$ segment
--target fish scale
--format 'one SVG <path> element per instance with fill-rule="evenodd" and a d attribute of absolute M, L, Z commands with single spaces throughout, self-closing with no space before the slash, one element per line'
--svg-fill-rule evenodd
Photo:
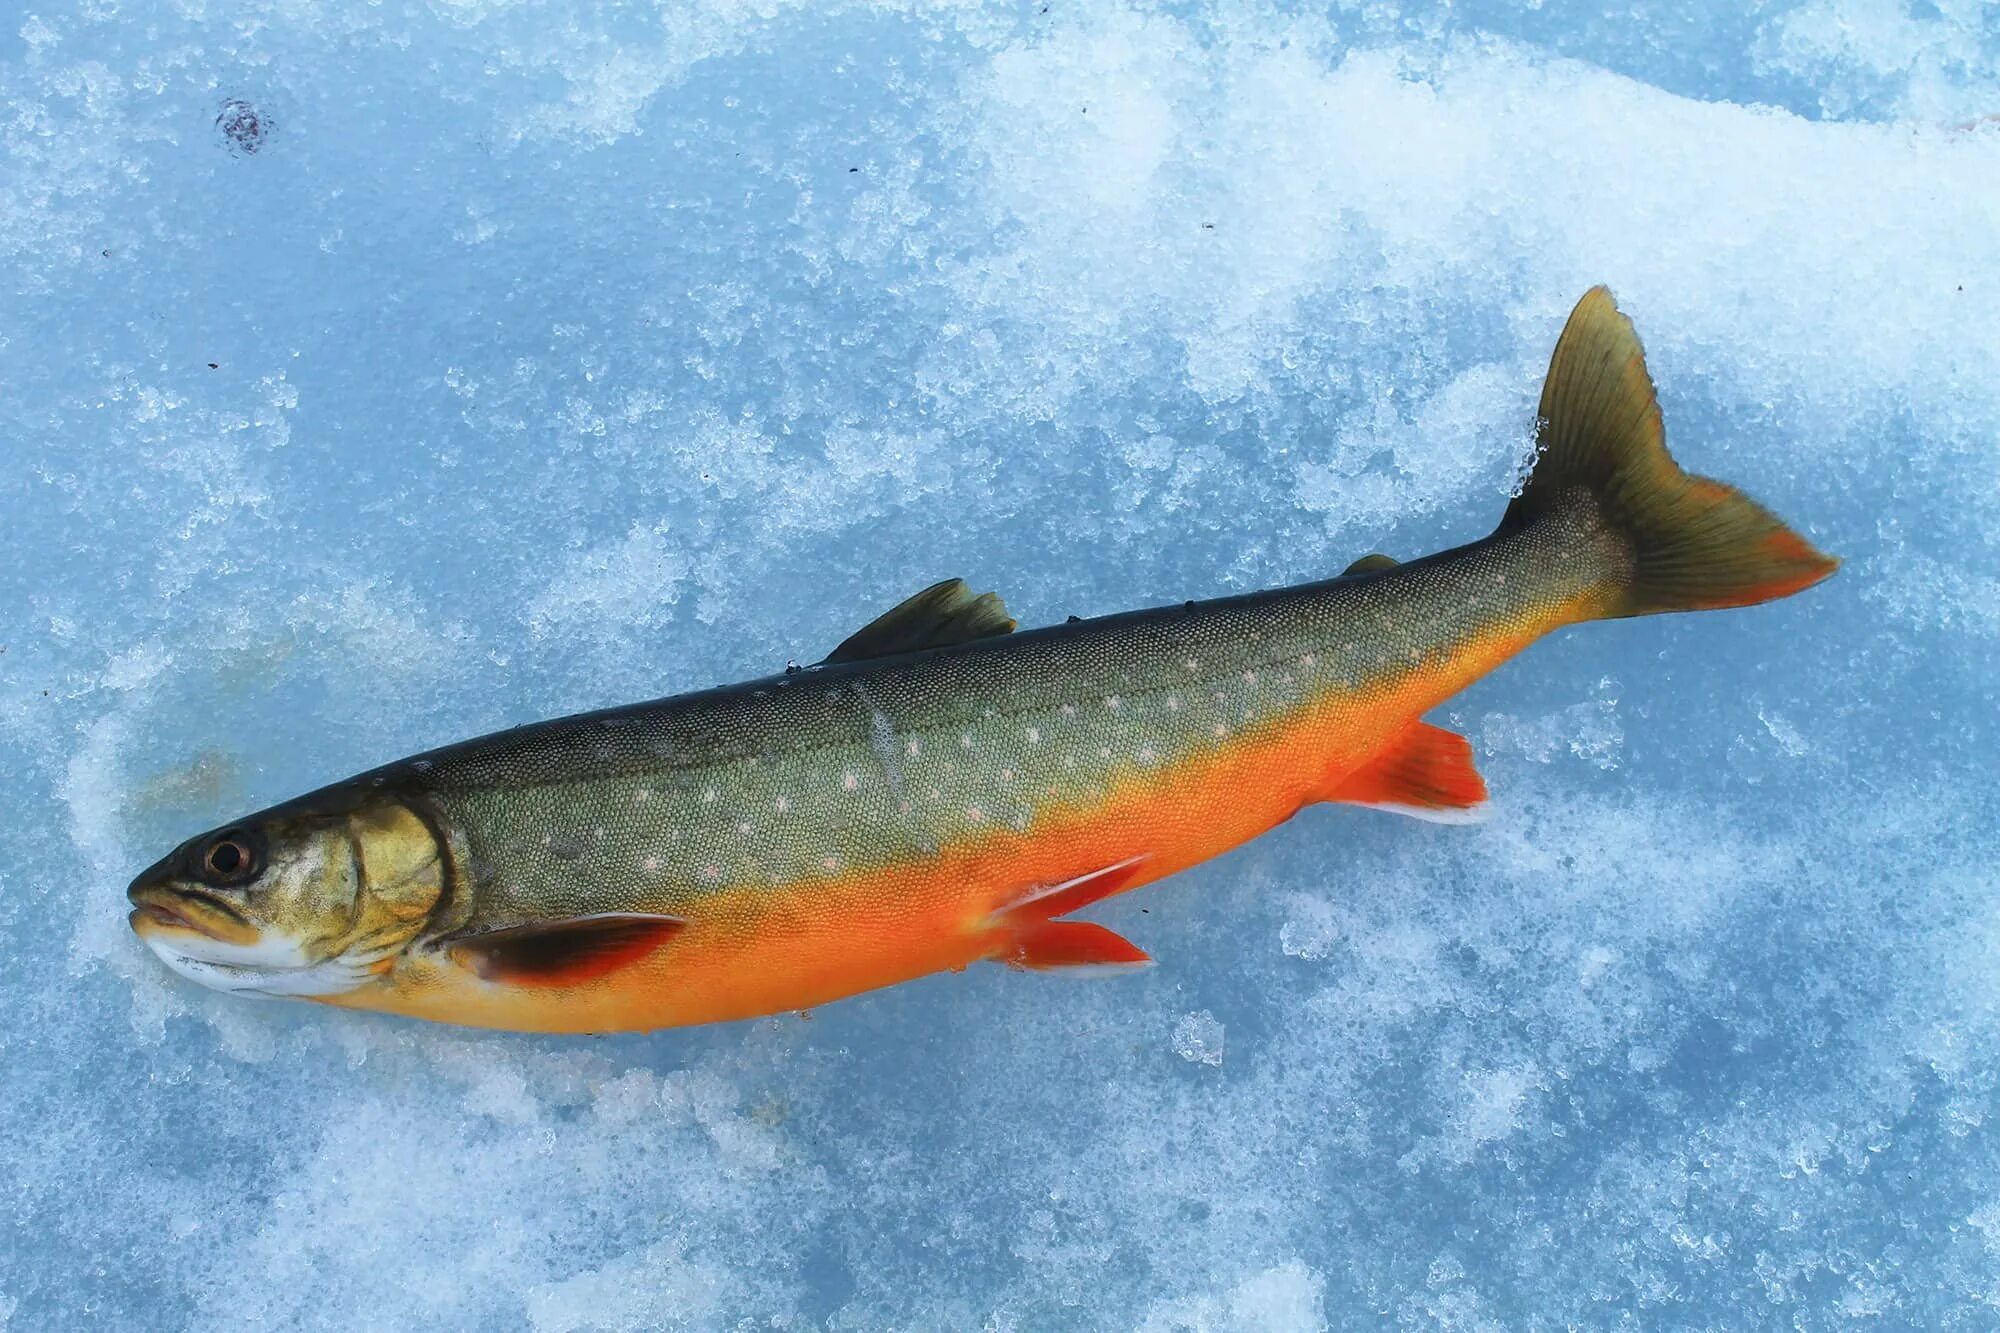
<path fill-rule="evenodd" d="M 1001 825 L 1024 830 L 1043 814 L 1097 801 L 1135 770 L 1174 768 L 1238 742 L 1244 734 L 1283 728 L 1334 693 L 1380 691 L 1382 678 L 1465 644 L 1559 620 L 1592 589 L 1584 575 L 1492 583 L 1505 570 L 1563 569 L 1530 549 L 1553 539 L 1540 531 L 1492 540 L 1381 574 L 1062 626 L 952 653 L 773 677 L 728 691 L 549 723 L 422 757 L 422 772 L 392 770 L 391 781 L 419 786 L 467 836 L 477 857 L 508 870 L 475 886 L 491 920 L 529 919 L 562 902 L 591 911 L 686 911 L 722 891 L 749 886 L 780 888 L 814 877 L 893 865 Z M 1356 710 L 1347 740 L 1362 755 L 1397 721 Z M 1479 671 L 1444 668 L 1430 690 L 1442 699 Z M 1484 596 L 1491 619 L 1466 621 L 1467 601 Z M 881 752 L 884 731 L 898 761 L 891 768 Z"/>
<path fill-rule="evenodd" d="M 1465 819 L 1486 797 L 1465 739 L 1420 721 L 1424 713 L 1552 630 L 1593 619 L 1752 604 L 1796 592 L 1832 573 L 1834 563 L 1737 490 L 1681 472 L 1667 453 L 1637 337 L 1601 288 L 1579 302 L 1554 353 L 1541 407 L 1540 460 L 1493 535 L 1404 564 L 1373 554 L 1325 582 L 1017 632 L 998 598 L 950 580 L 921 591 L 847 640 L 820 666 L 731 687 L 517 728 L 394 763 L 193 840 L 135 880 L 133 925 L 168 963 L 196 979 L 451 1022 L 535 1030 L 604 1031 L 733 1019 L 807 1006 L 987 959 L 1030 969 L 1125 968 L 1149 961 L 1138 945 L 1068 914 L 1236 847 L 1316 801 L 1348 802 L 1439 819 Z"/>

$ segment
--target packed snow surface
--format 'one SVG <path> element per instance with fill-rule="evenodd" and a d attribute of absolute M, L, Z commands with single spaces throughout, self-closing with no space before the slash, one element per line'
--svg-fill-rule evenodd
<path fill-rule="evenodd" d="M 2000 18 L 1982 0 L 1772 0 L 1747 6 L 1336 2 L 1303 19 L 1272 5 L 631 0 L 31 1 L 0 24 L 0 885 L 0 1324 L 14 1327 L 1307 1329 L 1323 1326 L 1993 1326 L 2000 1318 L 2000 762 Z M 504 725 L 744 678 L 815 657 L 902 595 L 951 574 L 1000 591 L 1026 625 L 1327 576 L 1367 550 L 1412 556 L 1489 530 L 1526 454 L 1543 366 L 1568 306 L 1604 281 L 1646 338 L 1673 445 L 1690 466 L 1747 487 L 1848 563 L 1821 589 L 1757 610 L 1587 625 L 1538 646 L 1435 716 L 1474 739 L 1496 806 L 1472 829 L 1320 806 L 1238 852 L 1092 912 L 1161 960 L 1145 975 L 1089 983 L 979 968 L 760 1023 L 602 1040 L 489 1035 L 198 991 L 166 974 L 125 929 L 126 880 L 189 833 L 386 759 Z"/>

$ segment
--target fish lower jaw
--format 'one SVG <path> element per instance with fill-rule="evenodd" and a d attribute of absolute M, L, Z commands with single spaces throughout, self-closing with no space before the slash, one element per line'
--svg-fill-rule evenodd
<path fill-rule="evenodd" d="M 184 951 L 175 940 L 156 933 L 141 933 L 141 939 L 164 964 L 179 975 L 206 988 L 232 994 L 256 996 L 308 998 L 344 994 L 371 980 L 371 971 L 340 958 L 292 964 L 263 960 L 199 957 Z M 190 938 L 187 944 L 207 943 Z"/>

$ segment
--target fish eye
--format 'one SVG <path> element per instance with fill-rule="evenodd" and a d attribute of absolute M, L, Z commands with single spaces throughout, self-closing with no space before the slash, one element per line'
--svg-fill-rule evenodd
<path fill-rule="evenodd" d="M 233 827 L 210 838 L 199 852 L 198 865 L 200 876 L 206 882 L 220 886 L 238 885 L 254 878 L 262 869 L 262 842 L 251 830 Z"/>

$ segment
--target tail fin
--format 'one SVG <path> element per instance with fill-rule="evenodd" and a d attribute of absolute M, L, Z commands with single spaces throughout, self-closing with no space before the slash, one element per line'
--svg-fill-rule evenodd
<path fill-rule="evenodd" d="M 1660 413 L 1637 334 L 1603 286 L 1590 290 L 1574 308 L 1554 352 L 1540 402 L 1539 460 L 1501 525 L 1507 531 L 1576 503 L 1578 491 L 1585 494 L 1598 519 L 1629 546 L 1633 565 L 1610 617 L 1751 605 L 1793 594 L 1829 576 L 1838 565 L 1761 506 L 1728 485 L 1682 472 L 1666 450 Z"/>

